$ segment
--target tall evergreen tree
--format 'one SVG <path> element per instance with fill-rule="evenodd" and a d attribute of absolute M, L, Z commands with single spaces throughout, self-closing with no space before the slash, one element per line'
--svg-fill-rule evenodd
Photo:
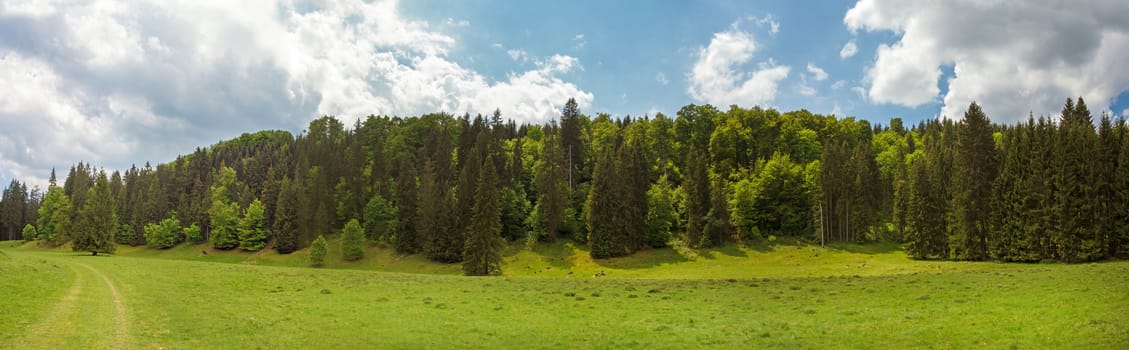
<path fill-rule="evenodd" d="M 416 218 L 418 209 L 418 202 L 420 194 L 418 188 L 416 170 L 410 155 L 403 155 L 401 159 L 396 180 L 396 191 L 397 223 L 396 234 L 394 242 L 395 250 L 401 253 L 415 253 L 421 250 L 421 240 L 418 235 Z"/>
<path fill-rule="evenodd" d="M 1054 210 L 1057 221 L 1057 225 L 1051 238 L 1053 242 L 1057 258 L 1068 261 L 1084 261 L 1096 259 L 1102 248 L 1095 238 L 1097 235 L 1090 226 L 1094 208 L 1094 176 L 1089 161 L 1094 158 L 1096 139 L 1090 114 L 1081 97 L 1076 106 L 1068 99 L 1063 111 L 1055 150 L 1056 154 L 1055 167 L 1057 171 L 1054 175 L 1055 203 Z"/>
<path fill-rule="evenodd" d="M 569 188 L 567 174 L 568 168 L 565 164 L 566 160 L 565 155 L 561 150 L 558 136 L 551 132 L 543 140 L 542 156 L 537 166 L 536 187 L 538 196 L 536 208 L 539 217 L 543 222 L 546 238 L 551 239 L 555 238 L 565 231 L 564 223 L 566 210 L 568 206 Z"/>
<path fill-rule="evenodd" d="M 683 174 L 684 178 L 683 187 L 687 197 L 686 203 L 687 223 L 686 231 L 687 243 L 693 247 L 700 247 L 709 245 L 709 238 L 706 234 L 706 227 L 709 222 L 708 216 L 710 208 L 710 188 L 708 172 L 706 168 L 705 157 L 695 148 L 691 148 L 686 157 L 686 169 Z"/>
<path fill-rule="evenodd" d="M 488 275 L 499 274 L 501 270 L 503 242 L 501 235 L 502 231 L 502 213 L 499 199 L 498 180 L 496 170 L 492 156 L 487 156 L 480 168 L 474 199 L 474 204 L 472 217 L 466 229 L 463 257 L 463 270 L 466 275 Z"/>
<path fill-rule="evenodd" d="M 585 211 L 587 218 L 589 253 L 592 258 L 600 259 L 621 256 L 625 253 L 619 244 L 620 225 L 624 220 L 617 204 L 617 195 L 613 159 L 609 150 L 605 150 L 596 161 L 593 175 L 592 188 L 589 192 Z"/>
<path fill-rule="evenodd" d="M 95 185 L 87 190 L 86 200 L 81 209 L 76 227 L 74 241 L 72 249 L 76 251 L 88 251 L 95 255 L 99 253 L 113 253 L 116 247 L 113 242 L 113 234 L 117 228 L 117 217 L 114 211 L 115 206 L 109 183 L 104 171 L 99 173 Z"/>
<path fill-rule="evenodd" d="M 988 257 L 987 244 L 990 215 L 992 207 L 990 199 L 991 188 L 997 174 L 997 157 L 990 123 L 978 104 L 973 101 L 965 113 L 964 118 L 958 126 L 952 179 L 953 185 L 954 230 L 949 240 L 952 257 L 958 259 L 984 260 Z"/>
<path fill-rule="evenodd" d="M 300 205 L 298 195 L 291 180 L 287 176 L 281 182 L 273 229 L 275 236 L 275 241 L 274 248 L 280 253 L 287 254 L 299 249 L 299 213 Z"/>

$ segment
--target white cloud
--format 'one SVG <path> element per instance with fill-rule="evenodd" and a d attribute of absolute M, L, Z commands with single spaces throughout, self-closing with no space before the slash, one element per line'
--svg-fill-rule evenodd
<path fill-rule="evenodd" d="M 1120 115 L 1124 118 L 1129 118 L 1129 108 L 1125 108 L 1127 109 L 1122 110 Z"/>
<path fill-rule="evenodd" d="M 582 49 L 585 47 L 587 43 L 585 39 L 585 35 L 583 34 L 576 34 L 573 38 L 572 40 L 574 49 Z"/>
<path fill-rule="evenodd" d="M 0 27 L 21 35 L 0 41 L 0 114 L 0 175 L 43 179 L 52 167 L 67 167 L 80 159 L 119 169 L 147 161 L 164 162 L 193 149 L 247 131 L 266 129 L 300 130 L 310 119 L 327 113 L 347 120 L 371 114 L 408 116 L 441 111 L 453 113 L 488 113 L 499 107 L 508 118 L 540 123 L 558 115 L 561 104 L 573 96 L 583 109 L 591 105 L 594 95 L 565 80 L 564 75 L 584 69 L 575 57 L 559 55 L 529 59 L 536 64 L 530 70 L 514 72 L 501 79 L 493 80 L 447 57 L 457 44 L 454 38 L 436 28 L 466 26 L 469 22 L 453 19 L 437 25 L 401 16 L 396 1 L 299 3 L 284 0 L 249 2 L 176 1 L 128 2 L 99 0 L 78 4 L 29 1 L 0 3 Z"/>
<path fill-rule="evenodd" d="M 735 104 L 748 106 L 771 103 L 775 98 L 779 82 L 787 77 L 791 67 L 776 65 L 771 59 L 758 64 L 755 71 L 745 72 L 743 68 L 751 61 L 756 50 L 756 44 L 751 34 L 740 29 L 739 22 L 734 24 L 726 31 L 715 33 L 708 46 L 699 49 L 697 60 L 689 73 L 688 94 L 696 100 L 720 106 Z"/>
<path fill-rule="evenodd" d="M 656 75 L 655 79 L 660 85 L 665 86 L 669 84 L 669 80 L 668 80 L 663 72 L 658 72 Z"/>
<path fill-rule="evenodd" d="M 813 96 L 816 94 L 816 90 L 805 83 L 801 83 L 798 87 L 798 91 L 801 95 L 808 96 Z"/>
<path fill-rule="evenodd" d="M 521 49 L 510 49 L 505 52 L 509 55 L 512 60 L 517 62 L 521 62 L 529 60 L 529 55 L 525 50 Z"/>
<path fill-rule="evenodd" d="M 762 26 L 767 25 L 769 26 L 769 30 L 771 34 L 778 34 L 780 27 L 780 23 L 776 20 L 774 15 L 769 14 L 763 17 L 755 19 L 755 24 Z"/>
<path fill-rule="evenodd" d="M 471 26 L 469 21 L 464 19 L 462 20 L 457 20 L 453 18 L 447 18 L 445 24 L 450 27 L 461 27 L 463 28 Z"/>
<path fill-rule="evenodd" d="M 874 65 L 867 70 L 868 95 L 873 102 L 915 106 L 938 101 L 943 104 L 939 112 L 942 116 L 959 118 L 972 100 L 979 101 L 990 118 L 1005 122 L 1023 120 L 1031 110 L 1037 115 L 1055 116 L 1068 96 L 1084 96 L 1092 110 L 1104 110 L 1119 93 L 1129 88 L 1129 72 L 1120 58 L 1129 54 L 1129 2 L 1119 1 L 1026 2 L 972 1 L 921 2 L 878 0 L 861 0 L 847 13 L 843 21 L 851 31 L 890 31 L 901 36 L 896 43 L 879 45 Z M 940 81 L 943 66 L 953 67 L 954 77 L 944 82 Z M 942 97 L 938 84 L 947 84 L 948 92 Z"/>
<path fill-rule="evenodd" d="M 840 89 L 845 86 L 847 82 L 843 80 L 839 80 L 837 81 L 831 85 L 831 88 L 836 90 Z"/>
<path fill-rule="evenodd" d="M 821 68 L 809 62 L 806 68 L 810 74 L 813 80 L 820 81 L 826 80 L 828 78 L 828 74 Z"/>
<path fill-rule="evenodd" d="M 840 51 L 839 56 L 844 59 L 854 56 L 858 51 L 856 40 L 852 38 L 852 39 L 845 44 Z"/>

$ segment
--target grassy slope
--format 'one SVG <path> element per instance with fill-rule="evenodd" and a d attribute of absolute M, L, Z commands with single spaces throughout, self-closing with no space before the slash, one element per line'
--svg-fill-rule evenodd
<path fill-rule="evenodd" d="M 141 347 L 204 348 L 515 348 L 693 348 L 697 347 L 750 348 L 900 347 L 977 348 L 1129 348 L 1129 262 L 1070 265 L 1032 265 L 911 261 L 890 246 L 820 248 L 787 246 L 719 249 L 698 252 L 665 250 L 647 251 L 628 258 L 595 262 L 569 244 L 553 244 L 530 251 L 510 248 L 505 271 L 509 278 L 471 278 L 456 276 L 458 265 L 432 264 L 413 256 L 398 258 L 385 249 L 371 249 L 365 262 L 344 264 L 331 251 L 333 266 L 408 271 L 421 269 L 434 275 L 261 265 L 303 265 L 303 251 L 291 256 L 231 252 L 200 254 L 201 247 L 183 247 L 165 251 L 123 249 L 117 257 L 99 258 L 31 249 L 5 249 L 0 257 L 0 292 L 24 297 L 0 303 L 0 344 L 32 345 L 24 334 L 11 331 L 46 317 L 76 279 L 94 280 L 78 263 L 108 274 L 125 299 L 132 343 Z M 62 336 L 64 348 L 98 344 L 98 340 Z M 94 284 L 82 290 L 92 298 L 105 293 L 105 287 Z M 55 332 L 67 336 L 66 325 L 82 321 L 68 318 Z M 608 277 L 592 278 L 592 272 L 606 270 Z M 88 307 L 94 315 L 107 307 L 94 305 Z M 242 262 L 238 264 L 216 264 L 209 261 Z"/>

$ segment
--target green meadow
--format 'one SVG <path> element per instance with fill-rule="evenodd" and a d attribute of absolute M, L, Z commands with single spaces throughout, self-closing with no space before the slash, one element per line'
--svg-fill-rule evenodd
<path fill-rule="evenodd" d="M 44 250 L 14 242 L 0 242 L 0 337 L 0 348 L 25 349 L 82 348 L 199 348 L 266 349 L 289 348 L 345 349 L 362 348 L 634 348 L 657 349 L 716 348 L 1041 348 L 1129 349 L 1129 261 L 1078 264 L 1017 264 L 914 261 L 893 245 L 841 245 L 823 247 L 795 244 L 744 247 L 734 245 L 709 250 L 663 249 L 642 252 L 625 258 L 593 261 L 584 250 L 565 243 L 508 248 L 502 277 L 462 277 L 459 265 L 436 264 L 417 256 L 398 256 L 387 247 L 371 246 L 361 262 L 343 263 L 333 241 L 326 268 L 306 268 L 306 250 L 292 254 L 224 252 L 184 245 L 168 250 L 120 247 L 117 254 L 93 256 L 61 250 Z"/>

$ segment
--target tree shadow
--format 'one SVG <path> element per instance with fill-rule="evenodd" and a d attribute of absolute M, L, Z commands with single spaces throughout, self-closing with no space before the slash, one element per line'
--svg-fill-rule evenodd
<path fill-rule="evenodd" d="M 542 261 L 554 268 L 565 270 L 569 270 L 575 266 L 572 260 L 572 256 L 574 252 L 575 247 L 574 243 L 567 241 L 557 241 L 550 243 L 540 243 L 535 245 L 532 250 L 536 254 L 541 257 Z"/>
<path fill-rule="evenodd" d="M 892 242 L 875 242 L 859 244 L 860 243 L 848 243 L 837 242 L 825 244 L 825 247 L 830 250 L 837 251 L 842 251 L 851 253 L 866 254 L 883 254 L 890 253 L 901 250 L 900 244 Z"/>
<path fill-rule="evenodd" d="M 626 257 L 622 257 L 603 259 L 593 259 L 593 262 L 602 267 L 618 269 L 641 269 L 650 268 L 662 265 L 675 264 L 692 261 L 675 249 L 666 246 L 666 248 L 648 249 L 638 251 Z"/>
<path fill-rule="evenodd" d="M 705 248 L 703 249 L 697 249 L 697 255 L 707 259 L 714 259 L 721 255 L 732 257 L 745 258 L 749 256 L 742 247 L 740 244 L 728 244 L 720 247 Z M 772 250 L 767 247 L 763 248 L 751 246 L 745 246 L 747 248 L 763 252 Z"/>

